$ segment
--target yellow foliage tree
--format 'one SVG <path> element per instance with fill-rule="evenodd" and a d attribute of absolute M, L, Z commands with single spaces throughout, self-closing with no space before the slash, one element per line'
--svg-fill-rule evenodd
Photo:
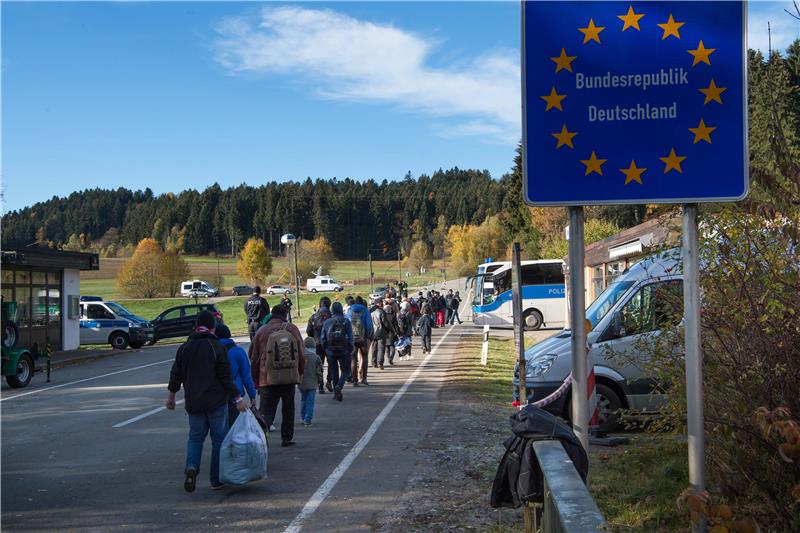
<path fill-rule="evenodd" d="M 500 219 L 497 215 L 486 218 L 482 224 L 478 226 L 471 225 L 451 226 L 446 236 L 446 247 L 452 259 L 456 272 L 460 275 L 467 275 L 476 271 L 477 265 L 485 259 L 490 257 L 496 260 L 505 258 L 505 245 L 503 241 L 503 230 Z"/>
<path fill-rule="evenodd" d="M 191 272 L 188 264 L 178 253 L 174 247 L 170 247 L 161 259 L 161 276 L 168 293 L 170 297 L 175 297 L 179 290 L 179 286 L 181 282 L 191 277 Z"/>
<path fill-rule="evenodd" d="M 431 265 L 432 261 L 431 252 L 429 246 L 424 241 L 420 240 L 414 243 L 406 260 L 406 265 L 417 272 L 422 273 L 423 268 L 427 269 Z"/>
<path fill-rule="evenodd" d="M 272 271 L 272 259 L 268 252 L 263 240 L 253 237 L 251 237 L 246 243 L 237 262 L 237 272 L 241 278 L 248 279 L 252 285 L 263 282 Z"/>
<path fill-rule="evenodd" d="M 298 257 L 301 261 L 310 265 L 314 269 L 321 267 L 324 272 L 329 272 L 331 267 L 336 259 L 335 253 L 329 241 L 324 235 L 312 240 L 300 240 L 298 243 Z"/>
<path fill-rule="evenodd" d="M 164 253 L 156 241 L 151 238 L 145 238 L 139 242 L 131 258 L 122 266 L 116 280 L 118 289 L 124 294 L 132 297 L 153 298 L 165 291 L 166 285 L 163 275 L 163 261 Z"/>

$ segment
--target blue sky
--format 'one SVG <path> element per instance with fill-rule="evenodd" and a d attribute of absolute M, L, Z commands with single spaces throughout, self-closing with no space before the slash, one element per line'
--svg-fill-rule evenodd
<path fill-rule="evenodd" d="M 149 187 L 157 193 L 204 187 L 216 182 L 224 186 L 306 178 L 397 179 L 452 167 L 488 169 L 497 178 L 509 170 L 520 134 L 519 99 L 519 4 L 515 2 L 469 3 L 98 3 L 2 3 L 2 157 L 4 212 L 86 188 Z M 773 47 L 782 48 L 800 34 L 800 24 L 782 11 L 792 2 L 750 2 L 749 41 L 752 47 L 766 48 L 766 19 L 773 23 Z"/>

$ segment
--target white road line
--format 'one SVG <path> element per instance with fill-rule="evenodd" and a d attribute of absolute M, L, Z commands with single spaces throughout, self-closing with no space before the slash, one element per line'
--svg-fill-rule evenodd
<path fill-rule="evenodd" d="M 169 359 L 126 369 L 117 371 L 101 375 L 52 386 L 27 392 L 4 398 L 0 398 L 0 402 L 14 399 L 38 393 L 84 382 L 99 379 L 110 376 L 132 371 L 148 367 L 173 361 L 175 359 Z"/>
<path fill-rule="evenodd" d="M 311 497 L 300 512 L 286 528 L 283 533 L 296 533 L 302 530 L 304 521 L 311 516 L 327 497 L 340 479 L 369 442 L 398 402 L 412 384 L 434 354 L 440 345 L 447 337 L 453 329 L 454 324 L 446 332 L 403 385 L 394 395 L 373 422 L 365 433 L 352 448 L 336 468 Z"/>
<path fill-rule="evenodd" d="M 111 427 L 116 428 L 120 428 L 128 425 L 150 416 L 160 412 L 167 409 L 165 406 L 162 406 L 122 422 Z M 185 399 L 183 399 L 176 402 L 176 406 L 184 403 Z"/>

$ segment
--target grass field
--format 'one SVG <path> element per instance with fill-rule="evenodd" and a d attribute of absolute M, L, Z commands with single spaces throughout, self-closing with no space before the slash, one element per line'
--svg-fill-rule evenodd
<path fill-rule="evenodd" d="M 115 280 L 127 258 L 100 258 L 100 270 L 81 272 L 81 294 L 100 296 L 106 299 L 132 301 L 125 298 L 117 289 Z M 249 280 L 240 279 L 236 271 L 236 258 L 219 258 L 219 265 L 215 257 L 184 256 L 191 270 L 191 278 L 213 281 L 219 272 L 223 280 L 220 296 L 229 295 L 233 285 L 250 285 Z M 369 261 L 337 261 L 331 270 L 331 275 L 340 282 L 352 282 L 353 285 L 344 285 L 344 293 L 369 294 Z M 398 276 L 398 266 L 396 261 L 372 261 L 376 288 L 388 282 L 394 284 Z M 442 281 L 440 270 L 440 263 L 435 263 L 426 274 L 405 277 L 407 270 L 403 269 L 404 280 L 412 287 L 431 286 Z M 286 274 L 287 263 L 285 258 L 274 258 L 273 263 L 273 274 L 267 283 L 290 283 L 291 279 Z"/>

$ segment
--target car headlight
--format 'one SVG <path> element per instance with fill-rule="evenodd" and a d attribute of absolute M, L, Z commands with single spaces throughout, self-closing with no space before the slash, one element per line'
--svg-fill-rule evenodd
<path fill-rule="evenodd" d="M 531 369 L 526 372 L 533 377 L 538 377 L 548 371 L 558 356 L 555 354 L 545 354 L 531 361 Z"/>

